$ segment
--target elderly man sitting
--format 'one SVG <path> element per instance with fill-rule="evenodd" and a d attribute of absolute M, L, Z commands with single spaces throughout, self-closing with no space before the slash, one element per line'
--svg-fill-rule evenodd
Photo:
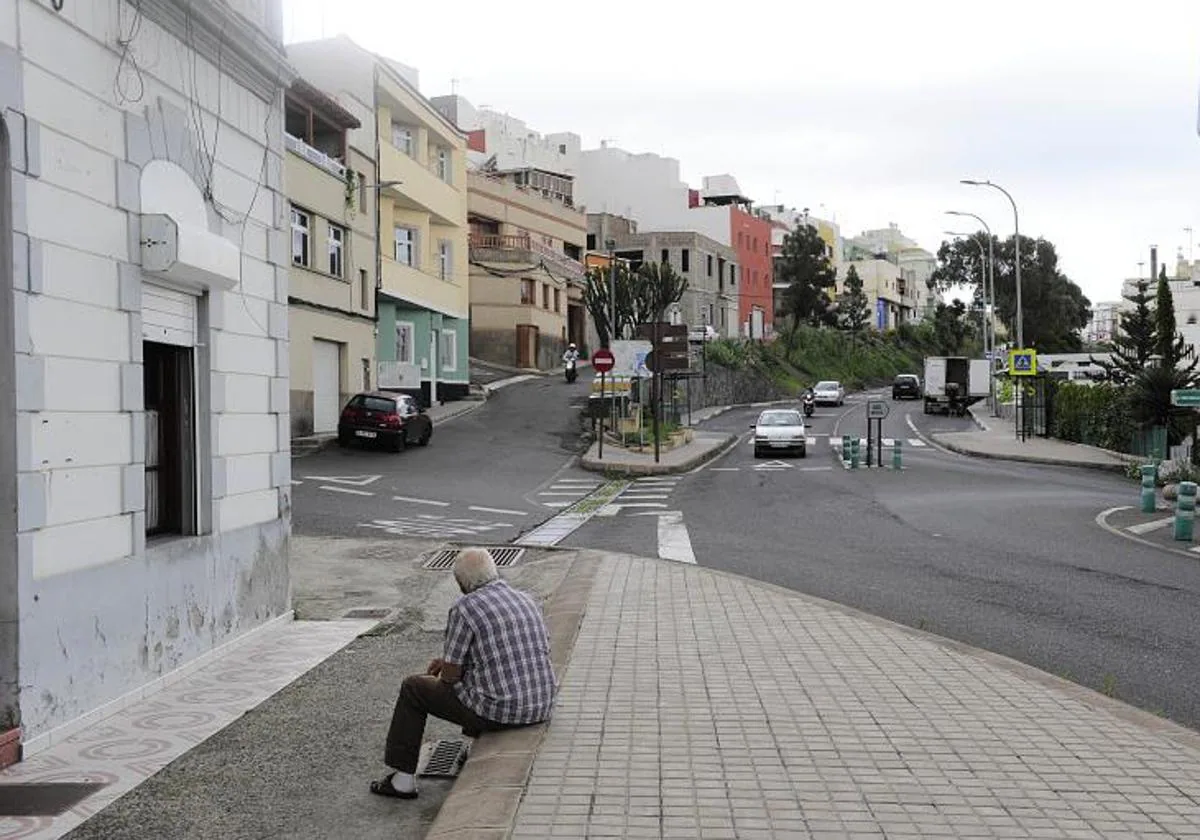
<path fill-rule="evenodd" d="M 372 794 L 410 800 L 418 796 L 414 781 L 426 720 L 429 714 L 462 726 L 464 735 L 472 738 L 485 731 L 528 725 L 549 719 L 557 687 L 550 659 L 548 635 L 540 608 L 530 596 L 509 586 L 499 575 L 490 553 L 480 549 L 464 550 L 454 565 L 454 576 L 463 595 L 449 610 L 443 657 L 432 661 L 424 675 L 409 676 L 403 681 L 386 740 L 385 763 L 396 771 L 370 785 Z"/>

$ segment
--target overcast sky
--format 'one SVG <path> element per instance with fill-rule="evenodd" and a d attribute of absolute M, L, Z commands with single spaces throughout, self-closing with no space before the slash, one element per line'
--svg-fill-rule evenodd
<path fill-rule="evenodd" d="M 974 230 L 942 212 L 952 208 L 979 213 L 1002 238 L 1012 233 L 1012 211 L 1003 195 L 993 190 L 959 185 L 959 178 L 990 179 L 1010 190 L 1019 205 L 1022 233 L 1054 241 L 1064 270 L 1093 301 L 1118 298 L 1122 278 L 1135 276 L 1155 243 L 1173 270 L 1177 248 L 1188 251 L 1190 226 L 1200 249 L 1200 142 L 1196 129 L 1200 80 L 1200 0 L 1146 0 L 1132 5 L 1077 0 L 947 0 L 768 0 L 750 5 L 647 0 L 577 4 L 546 0 L 460 0 L 452 5 L 388 0 L 285 0 L 285 37 L 291 42 L 345 33 L 366 47 L 417 67 L 427 97 L 456 91 L 472 102 L 517 116 L 538 132 L 575 131 L 589 149 L 604 139 L 631 152 L 655 152 L 677 158 L 693 187 L 707 174 L 732 173 L 756 203 L 782 203 L 836 219 L 846 236 L 892 223 L 934 252 L 948 230 Z"/>

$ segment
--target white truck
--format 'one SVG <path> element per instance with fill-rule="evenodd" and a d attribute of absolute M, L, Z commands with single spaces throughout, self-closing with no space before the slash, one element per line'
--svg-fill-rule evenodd
<path fill-rule="evenodd" d="M 956 409 L 963 408 L 988 396 L 990 391 L 990 363 L 985 359 L 972 359 L 965 357 L 929 357 L 925 359 L 924 378 L 924 414 L 930 414 L 939 411 L 947 414 Z"/>

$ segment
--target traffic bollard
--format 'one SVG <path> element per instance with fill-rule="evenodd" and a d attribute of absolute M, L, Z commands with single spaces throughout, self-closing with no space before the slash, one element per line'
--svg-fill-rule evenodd
<path fill-rule="evenodd" d="M 1185 481 L 1179 483 L 1177 505 L 1174 526 L 1174 539 L 1180 541 L 1192 541 L 1196 502 L 1197 484 L 1193 482 Z"/>
<path fill-rule="evenodd" d="M 858 469 L 860 464 L 859 440 L 856 438 L 851 440 L 850 448 L 851 456 L 850 462 L 852 469 Z"/>
<path fill-rule="evenodd" d="M 850 439 L 848 435 L 842 437 L 842 445 L 843 461 L 847 463 L 850 461 L 851 449 Z"/>
<path fill-rule="evenodd" d="M 1153 513 L 1156 508 L 1156 479 L 1157 469 L 1155 465 L 1142 465 L 1141 470 L 1142 487 L 1141 494 L 1141 508 L 1143 513 Z"/>
<path fill-rule="evenodd" d="M 898 438 L 894 440 L 892 464 L 893 470 L 902 470 L 902 457 L 901 450 L 902 442 Z"/>

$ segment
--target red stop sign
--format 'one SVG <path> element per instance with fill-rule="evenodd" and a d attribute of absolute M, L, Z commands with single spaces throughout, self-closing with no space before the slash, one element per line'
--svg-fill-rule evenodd
<path fill-rule="evenodd" d="M 615 364 L 615 358 L 611 351 L 603 348 L 594 351 L 591 361 L 593 369 L 598 373 L 605 373 L 611 370 Z"/>

